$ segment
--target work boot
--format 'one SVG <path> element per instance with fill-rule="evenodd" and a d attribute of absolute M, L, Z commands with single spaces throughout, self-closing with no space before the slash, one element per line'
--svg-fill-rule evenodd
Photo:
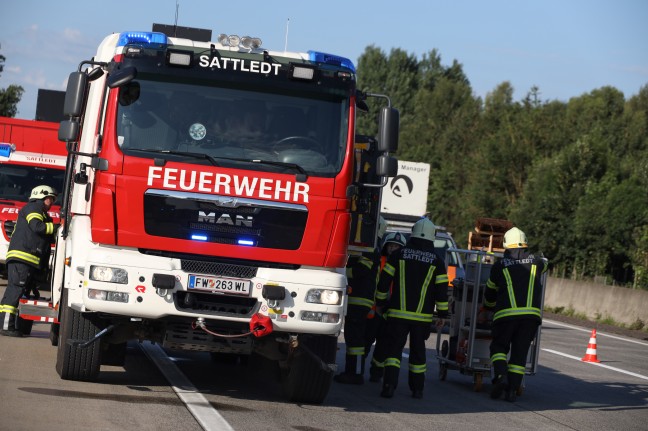
<path fill-rule="evenodd" d="M 4 336 L 15 337 L 22 337 L 23 335 L 21 331 L 16 329 L 12 330 L 1 330 L 0 328 L 0 335 Z"/>
<path fill-rule="evenodd" d="M 370 381 L 373 382 L 380 382 L 382 378 L 383 374 L 383 368 L 372 366 L 369 371 L 370 375 Z"/>
<path fill-rule="evenodd" d="M 422 399 L 423 397 L 423 391 L 421 390 L 416 390 L 412 391 L 412 397 L 416 399 Z"/>
<path fill-rule="evenodd" d="M 493 399 L 497 399 L 500 398 L 505 391 L 507 389 L 508 385 L 504 378 L 501 376 L 496 377 L 498 378 L 493 379 L 493 386 L 490 393 L 490 397 Z"/>
<path fill-rule="evenodd" d="M 517 393 L 517 388 L 510 387 L 506 389 L 505 396 L 505 400 L 510 402 L 514 402 L 516 401 Z"/>
<path fill-rule="evenodd" d="M 341 373 L 333 377 L 334 381 L 344 384 L 352 384 L 361 385 L 364 383 L 364 379 L 362 375 L 359 374 Z"/>
<path fill-rule="evenodd" d="M 388 384 L 384 384 L 382 390 L 380 394 L 381 397 L 388 398 L 392 398 L 396 389 L 393 386 Z"/>

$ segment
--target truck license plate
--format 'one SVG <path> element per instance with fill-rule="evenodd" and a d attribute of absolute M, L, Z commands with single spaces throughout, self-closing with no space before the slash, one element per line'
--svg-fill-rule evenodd
<path fill-rule="evenodd" d="M 191 289 L 240 295 L 250 295 L 250 290 L 251 282 L 247 280 L 234 279 L 219 277 L 215 277 L 199 275 L 189 275 L 189 279 L 188 288 Z"/>

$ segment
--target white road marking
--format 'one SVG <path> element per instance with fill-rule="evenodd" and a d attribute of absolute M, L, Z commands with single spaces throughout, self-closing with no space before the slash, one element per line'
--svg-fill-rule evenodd
<path fill-rule="evenodd" d="M 148 342 L 144 342 L 139 344 L 143 351 L 162 373 L 178 396 L 205 431 L 235 431 L 231 426 L 207 400 L 178 368 L 159 345 L 155 345 Z"/>
<path fill-rule="evenodd" d="M 599 332 L 597 329 L 597 336 L 600 335 L 606 337 L 615 339 L 629 342 L 645 346 L 648 346 L 648 343 L 633 339 L 625 337 L 617 336 L 605 333 L 606 332 Z M 546 322 L 559 326 L 568 327 L 568 328 L 578 330 L 582 332 L 591 333 L 591 330 L 576 326 L 560 322 L 547 319 L 543 319 L 543 325 L 545 321 Z"/>
<path fill-rule="evenodd" d="M 560 352 L 551 349 L 547 349 L 541 348 L 541 350 L 547 352 L 552 353 L 572 359 L 585 363 L 594 365 L 615 371 L 646 380 L 648 380 L 648 376 L 646 376 L 621 369 L 600 363 L 590 362 L 581 361 L 581 358 L 580 358 Z"/>

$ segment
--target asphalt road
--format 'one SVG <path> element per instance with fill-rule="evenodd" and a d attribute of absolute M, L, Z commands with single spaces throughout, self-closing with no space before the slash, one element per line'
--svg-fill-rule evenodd
<path fill-rule="evenodd" d="M 542 332 L 538 373 L 525 379 L 524 394 L 514 403 L 490 399 L 486 379 L 481 392 L 475 392 L 472 377 L 450 369 L 444 382 L 439 380 L 434 333 L 428 342 L 428 370 L 423 400 L 412 399 L 407 386 L 406 359 L 394 399 L 379 398 L 380 384 L 367 382 L 359 387 L 334 383 L 327 399 L 323 405 L 301 405 L 284 401 L 274 367 L 263 361 L 250 361 L 246 364 L 220 364 L 212 362 L 208 353 L 165 352 L 157 346 L 130 343 L 125 367 L 103 367 L 98 383 L 61 381 L 54 369 L 56 350 L 48 340 L 49 324 L 35 324 L 31 337 L 20 339 L 0 337 L 0 429 L 23 430 L 194 430 L 205 429 L 322 431 L 367 429 L 376 430 L 505 430 L 509 429 L 586 430 L 614 429 L 625 430 L 645 430 L 648 420 L 648 342 L 598 331 L 597 354 L 600 364 L 582 362 L 591 330 L 545 319 Z M 338 364 L 343 364 L 344 344 L 340 338 Z M 154 364 L 160 362 L 163 372 Z"/>

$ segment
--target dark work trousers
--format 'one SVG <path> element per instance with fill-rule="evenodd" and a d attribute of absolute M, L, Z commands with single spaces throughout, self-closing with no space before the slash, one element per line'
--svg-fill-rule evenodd
<path fill-rule="evenodd" d="M 9 330 L 16 330 L 15 322 L 17 315 L 17 308 L 20 298 L 27 288 L 31 288 L 35 278 L 34 276 L 37 270 L 31 266 L 20 262 L 11 261 L 7 264 L 8 282 L 3 298 L 0 303 L 0 329 Z"/>
<path fill-rule="evenodd" d="M 492 341 L 490 347 L 491 356 L 498 354 L 506 355 L 510 352 L 508 362 L 504 360 L 494 360 L 492 365 L 495 377 L 507 375 L 510 388 L 517 389 L 522 382 L 526 365 L 528 352 L 530 346 L 537 332 L 540 323 L 537 319 L 527 318 L 517 318 L 503 321 L 495 321 L 492 326 Z"/>
<path fill-rule="evenodd" d="M 384 362 L 386 358 L 386 344 L 385 340 L 386 330 L 386 322 L 383 316 L 375 314 L 373 318 L 368 320 L 367 327 L 367 333 L 365 341 L 365 357 L 368 356 L 372 345 L 375 341 L 375 344 L 370 365 L 370 375 L 376 377 L 382 378 L 384 370 Z"/>
<path fill-rule="evenodd" d="M 408 378 L 409 387 L 411 391 L 422 391 L 424 387 L 425 374 L 426 368 L 426 349 L 425 342 L 430 333 L 430 323 L 414 322 L 402 319 L 388 318 L 386 322 L 385 347 L 386 353 L 383 387 L 387 385 L 397 388 L 402 353 L 409 334 L 409 359 L 408 363 L 409 367 Z"/>
<path fill-rule="evenodd" d="M 369 310 L 367 307 L 355 305 L 348 305 L 347 312 L 344 324 L 344 338 L 346 346 L 345 359 L 345 373 L 350 374 L 359 374 L 358 361 L 363 359 L 365 351 L 365 335 L 367 319 L 366 317 Z"/>

